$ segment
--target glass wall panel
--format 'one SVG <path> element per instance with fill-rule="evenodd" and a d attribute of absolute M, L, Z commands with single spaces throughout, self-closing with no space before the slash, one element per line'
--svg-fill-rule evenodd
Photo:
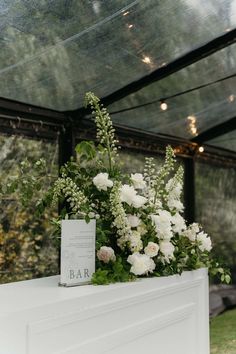
<path fill-rule="evenodd" d="M 232 168 L 221 168 L 197 162 L 196 165 L 196 220 L 201 224 L 202 224 L 205 230 L 212 238 L 214 247 L 214 252 L 220 260 L 221 258 L 225 264 L 230 267 L 233 273 L 233 280 L 236 284 L 236 182 L 236 170 Z"/>
<path fill-rule="evenodd" d="M 16 196 L 12 197 L 4 197 L 0 202 L 0 283 L 4 283 L 58 274 L 58 251 L 51 236 L 52 231 L 48 220 L 53 214 L 48 214 L 43 217 L 36 217 L 34 205 L 41 194 L 36 191 L 31 204 L 27 209 L 22 207 Z M 0 135 L 0 184 L 7 183 L 7 180 L 17 174 L 18 164 L 26 158 L 30 161 L 35 161 L 40 158 L 45 158 L 47 162 L 47 167 L 48 171 L 52 176 L 56 176 L 58 171 L 58 148 L 56 142 L 38 141 L 16 136 L 6 136 Z M 45 176 L 44 183 L 46 188 L 48 181 Z"/>
<path fill-rule="evenodd" d="M 153 132 L 165 134 L 190 139 L 198 135 L 202 132 L 235 116 L 236 104 L 236 76 L 235 72 L 236 58 L 236 43 L 173 74 L 138 91 L 113 104 L 109 108 L 110 112 L 114 112 L 112 116 L 113 121 L 117 123 Z M 161 110 L 160 105 L 160 99 L 177 94 L 218 80 L 233 75 L 233 76 L 224 81 L 183 94 L 166 100 L 168 107 L 165 111 Z M 135 107 L 139 105 L 145 106 L 130 110 L 118 113 L 115 112 Z M 147 102 L 154 102 L 149 105 L 145 105 Z"/>
<path fill-rule="evenodd" d="M 228 133 L 220 136 L 207 142 L 207 144 L 226 149 L 231 150 L 236 152 L 236 130 L 233 131 Z"/>
<path fill-rule="evenodd" d="M 74 110 L 83 104 L 84 93 L 89 90 L 93 90 L 98 96 L 102 97 L 143 76 L 179 57 L 206 42 L 211 40 L 235 27 L 236 21 L 236 0 L 185 0 L 179 1 L 167 0 L 163 1 L 149 0 L 122 0 L 112 1 L 102 0 L 80 1 L 52 0 L 46 1 L 4 0 L 0 5 L 1 50 L 0 57 L 0 96 L 59 110 Z"/>

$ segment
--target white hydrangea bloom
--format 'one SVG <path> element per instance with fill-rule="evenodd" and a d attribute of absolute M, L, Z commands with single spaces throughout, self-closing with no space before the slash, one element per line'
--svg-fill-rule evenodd
<path fill-rule="evenodd" d="M 133 185 L 135 189 L 144 189 L 146 186 L 146 181 L 144 180 L 144 176 L 140 173 L 134 173 L 136 174 L 131 174 L 131 180 Z"/>
<path fill-rule="evenodd" d="M 168 263 L 169 263 L 170 260 L 174 258 L 174 250 L 175 250 L 174 246 L 170 241 L 166 240 L 162 240 L 161 242 L 160 240 L 160 252 L 163 254 L 164 258 L 162 259 Z"/>
<path fill-rule="evenodd" d="M 154 225 L 155 225 L 157 236 L 160 239 L 170 240 L 173 236 L 171 221 L 172 221 L 172 217 L 171 215 L 168 211 L 164 210 L 158 210 L 158 211 L 157 215 L 151 215 L 151 218 Z"/>
<path fill-rule="evenodd" d="M 93 183 L 97 188 L 100 192 L 102 190 L 107 191 L 107 188 L 111 188 L 113 185 L 113 181 L 109 179 L 108 173 L 98 173 L 93 179 Z"/>
<path fill-rule="evenodd" d="M 148 242 L 148 244 L 145 248 L 144 251 L 146 255 L 150 257 L 154 257 L 158 254 L 159 250 L 159 247 L 157 243 L 152 242 Z"/>
<path fill-rule="evenodd" d="M 130 255 L 127 260 L 132 266 L 131 267 L 130 272 L 136 275 L 142 275 L 146 274 L 151 273 L 153 272 L 155 268 L 155 264 L 153 260 L 148 256 L 145 254 L 135 253 L 131 255 Z"/>
<path fill-rule="evenodd" d="M 199 243 L 199 248 L 202 252 L 206 251 L 210 252 L 212 248 L 212 244 L 211 239 L 207 234 L 202 231 L 203 232 L 201 232 L 197 234 L 197 238 L 196 238 Z"/>
<path fill-rule="evenodd" d="M 127 218 L 129 223 L 131 227 L 131 228 L 135 228 L 138 227 L 141 221 L 139 217 L 138 216 L 129 214 L 128 216 L 127 214 Z"/>
<path fill-rule="evenodd" d="M 186 224 L 184 218 L 178 213 L 177 213 L 173 216 L 172 217 L 172 225 L 173 223 L 172 229 L 175 233 L 179 233 L 179 235 L 182 231 L 186 230 Z"/>

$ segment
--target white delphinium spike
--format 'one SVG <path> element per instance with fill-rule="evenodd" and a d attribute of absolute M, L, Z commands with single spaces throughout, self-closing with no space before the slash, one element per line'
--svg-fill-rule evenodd
<path fill-rule="evenodd" d="M 92 114 L 95 120 L 97 131 L 97 138 L 107 154 L 108 158 L 109 165 L 109 169 L 111 170 L 117 156 L 118 156 L 117 149 L 118 140 L 115 137 L 115 130 L 113 127 L 112 121 L 107 110 L 99 104 L 100 99 L 91 92 L 87 92 L 85 96 L 85 106 L 91 105 L 92 110 Z"/>
<path fill-rule="evenodd" d="M 64 196 L 67 202 L 69 202 L 71 208 L 73 213 L 80 213 L 81 211 L 88 202 L 87 198 L 84 194 L 70 177 L 66 177 L 68 178 L 58 178 L 54 185 L 53 192 L 53 196 L 52 205 L 56 205 L 60 196 Z"/>
<path fill-rule="evenodd" d="M 129 224 L 127 216 L 123 207 L 123 205 L 120 197 L 120 193 L 121 183 L 119 182 L 115 182 L 110 195 L 110 201 L 111 211 L 114 218 L 113 223 L 113 225 L 117 230 L 118 241 L 117 242 L 118 246 L 122 249 L 124 249 L 125 245 L 130 241 L 130 238 L 132 233 L 130 224 Z"/>

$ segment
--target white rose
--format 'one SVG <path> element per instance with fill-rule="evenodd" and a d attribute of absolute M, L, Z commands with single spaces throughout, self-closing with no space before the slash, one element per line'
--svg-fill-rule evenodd
<path fill-rule="evenodd" d="M 116 257 L 114 251 L 111 247 L 103 246 L 97 251 L 97 256 L 99 260 L 104 262 L 105 263 L 109 263 L 110 261 L 114 262 L 116 261 Z"/>
<path fill-rule="evenodd" d="M 130 186 L 126 184 L 122 186 L 120 190 L 120 197 L 122 202 L 126 202 L 128 205 L 133 206 L 136 208 L 139 208 L 143 206 L 147 201 L 148 200 L 144 197 L 137 195 L 137 193 L 133 186 Z"/>
<path fill-rule="evenodd" d="M 126 184 L 122 186 L 120 190 L 120 197 L 122 202 L 126 202 L 127 204 L 131 206 L 133 201 L 133 199 L 136 195 L 137 193 L 134 188 L 133 186 L 130 186 Z"/>
<path fill-rule="evenodd" d="M 175 232 L 180 234 L 182 231 L 186 230 L 186 226 L 184 218 L 178 213 L 177 213 L 173 216 L 172 217 L 172 224 L 173 222 L 172 230 Z"/>
<path fill-rule="evenodd" d="M 140 218 L 135 215 L 134 215 L 128 214 L 130 215 L 127 215 L 128 222 L 131 227 L 132 228 L 133 228 L 137 227 L 140 223 L 141 222 Z"/>
<path fill-rule="evenodd" d="M 146 183 L 142 174 L 138 173 L 134 173 L 136 174 L 131 174 L 131 180 L 133 185 L 135 189 L 144 189 L 146 187 Z"/>
<path fill-rule="evenodd" d="M 148 244 L 145 248 L 144 251 L 146 255 L 150 257 L 154 257 L 158 254 L 159 248 L 158 244 L 157 244 L 153 242 L 148 242 Z"/>
<path fill-rule="evenodd" d="M 135 253 L 131 255 L 130 255 L 127 260 L 132 266 L 131 267 L 130 272 L 136 275 L 142 275 L 150 273 L 152 273 L 155 268 L 155 264 L 153 260 L 145 254 Z"/>
<path fill-rule="evenodd" d="M 147 198 L 144 197 L 139 195 L 136 195 L 133 199 L 132 204 L 134 207 L 135 208 L 140 208 L 147 202 Z"/>
<path fill-rule="evenodd" d="M 113 181 L 108 179 L 108 173 L 98 173 L 93 179 L 93 183 L 97 188 L 100 192 L 102 190 L 107 191 L 108 186 L 110 189 L 113 185 Z"/>
<path fill-rule="evenodd" d="M 210 237 L 208 237 L 208 235 L 202 231 L 198 234 L 197 235 L 197 240 L 199 243 L 199 248 L 202 252 L 207 251 L 209 252 L 212 248 L 212 243 Z"/>
<path fill-rule="evenodd" d="M 168 262 L 169 264 L 169 260 L 174 258 L 174 250 L 175 250 L 174 246 L 171 242 L 167 240 L 162 240 L 164 241 L 160 241 L 160 251 L 163 255 L 164 256 L 164 260 Z"/>

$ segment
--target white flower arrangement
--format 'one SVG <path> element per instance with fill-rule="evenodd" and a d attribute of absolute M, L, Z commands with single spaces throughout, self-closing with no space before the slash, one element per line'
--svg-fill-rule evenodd
<path fill-rule="evenodd" d="M 40 209 L 47 204 L 55 203 L 59 200 L 63 207 L 55 224 L 60 226 L 60 220 L 64 218 L 84 218 L 88 223 L 91 218 L 97 218 L 96 245 L 96 271 L 93 276 L 92 280 L 94 284 L 106 284 L 118 281 L 129 281 L 140 276 L 163 276 L 175 274 L 179 274 L 185 270 L 192 270 L 202 267 L 208 267 L 213 275 L 219 273 L 222 281 L 230 282 L 230 276 L 211 256 L 212 243 L 210 237 L 202 230 L 201 226 L 195 223 L 187 225 L 182 214 L 184 208 L 181 198 L 183 183 L 183 170 L 182 165 L 175 170 L 176 162 L 173 150 L 169 145 L 166 149 L 166 157 L 163 166 L 159 167 L 154 164 L 153 158 L 146 158 L 146 162 L 142 173 L 135 171 L 130 175 L 123 174 L 120 168 L 117 141 L 112 123 L 107 110 L 100 105 L 99 100 L 93 93 L 89 92 L 86 96 L 86 104 L 91 106 L 97 129 L 97 145 L 93 142 L 81 142 L 76 148 L 78 156 L 78 161 L 69 161 L 61 170 L 61 176 L 52 186 L 43 202 L 39 203 Z"/>

